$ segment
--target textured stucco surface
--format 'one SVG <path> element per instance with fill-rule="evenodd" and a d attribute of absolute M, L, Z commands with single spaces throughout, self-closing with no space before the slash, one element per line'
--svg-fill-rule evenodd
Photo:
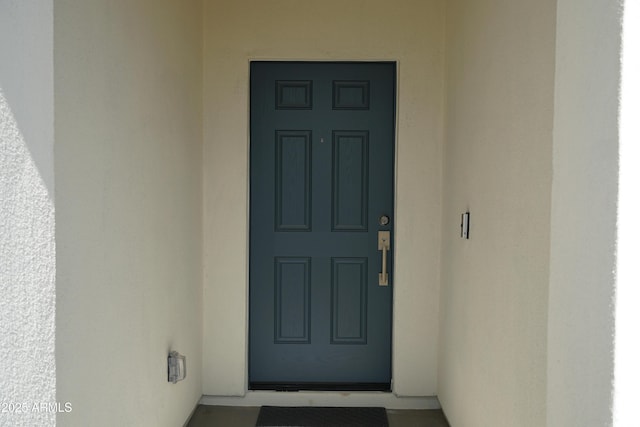
<path fill-rule="evenodd" d="M 8 104 L 0 92 L 0 201 L 0 296 L 0 358 L 4 372 L 0 377 L 0 402 L 8 412 L 0 412 L 0 425 L 47 425 L 55 421 L 55 413 L 40 413 L 32 411 L 32 404 L 55 402 L 55 263 L 54 214 L 53 205 Z M 26 414 L 15 413 L 11 408 L 6 408 L 7 403 L 29 404 L 19 410 L 27 410 Z"/>
<path fill-rule="evenodd" d="M 2 371 L 0 381 L 0 426 L 37 426 L 55 425 L 55 409 L 43 408 L 40 404 L 56 404 L 55 327 L 55 227 L 53 197 L 53 120 L 52 1 L 33 2 L 3 1 L 0 5 L 0 358 Z"/>
<path fill-rule="evenodd" d="M 553 84 L 554 64 L 555 0 L 452 0 L 447 3 L 447 89 L 444 161 L 444 202 L 442 256 L 442 295 L 438 395 L 452 426 L 537 427 L 545 425 L 547 297 L 549 274 L 550 207 L 552 174 Z M 460 238 L 460 215 L 468 210 L 471 216 L 470 240 Z"/>
<path fill-rule="evenodd" d="M 180 426 L 185 422 L 201 396 L 202 313 L 201 298 L 201 151 L 202 59 L 201 5 L 200 1 L 158 0 L 55 0 L 55 151 L 57 254 L 57 319 L 56 358 L 58 370 L 57 399 L 73 402 L 73 413 L 58 415 L 59 426 Z M 175 385 L 167 381 L 167 354 L 174 349 L 187 357 L 188 377 Z"/>

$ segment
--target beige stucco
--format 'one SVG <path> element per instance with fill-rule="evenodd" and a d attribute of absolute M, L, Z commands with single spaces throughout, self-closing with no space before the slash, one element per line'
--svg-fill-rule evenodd
<path fill-rule="evenodd" d="M 201 128 L 202 73 L 201 50 L 201 3 L 196 0 L 84 1 L 56 0 L 54 10 L 55 155 L 57 250 L 57 291 L 56 324 L 57 400 L 72 403 L 72 412 L 56 414 L 58 426 L 182 426 L 201 396 Z M 174 385 L 167 381 L 167 354 L 174 349 L 187 357 L 187 379 Z"/>
<path fill-rule="evenodd" d="M 447 43 L 446 138 L 444 154 L 444 189 L 441 322 L 438 396 L 453 426 L 501 426 L 536 427 L 545 425 L 547 295 L 549 275 L 549 256 L 554 74 L 555 0 L 511 0 L 499 1 L 473 0 L 450 0 L 447 5 Z M 471 215 L 470 240 L 459 238 L 460 214 L 468 210 Z"/>
<path fill-rule="evenodd" d="M 441 155 L 442 133 L 444 4 L 442 0 L 405 0 L 391 3 L 383 0 L 348 2 L 337 0 L 310 2 L 283 0 L 264 2 L 246 0 L 232 1 L 215 0 L 205 3 L 204 82 L 204 366 L 204 395 L 244 395 L 247 383 L 248 189 L 248 133 L 249 61 L 255 60 L 389 60 L 398 62 L 396 219 L 393 339 L 393 368 L 394 390 L 399 395 L 422 396 L 436 395 L 441 198 Z"/>

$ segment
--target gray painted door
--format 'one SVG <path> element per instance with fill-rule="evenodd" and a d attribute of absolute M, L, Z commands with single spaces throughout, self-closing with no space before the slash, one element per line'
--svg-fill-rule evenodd
<path fill-rule="evenodd" d="M 382 270 L 382 252 L 378 248 L 379 231 L 393 232 L 395 63 L 319 63 L 253 62 L 251 66 L 251 114 L 249 380 L 251 389 L 389 389 L 391 376 L 391 334 L 392 302 L 391 251 L 387 257 L 388 284 L 381 287 L 379 274 Z"/>

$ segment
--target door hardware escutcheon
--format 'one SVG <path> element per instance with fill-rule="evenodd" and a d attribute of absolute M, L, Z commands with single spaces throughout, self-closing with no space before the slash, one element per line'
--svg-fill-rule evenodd
<path fill-rule="evenodd" d="M 382 271 L 379 275 L 379 286 L 388 286 L 389 283 L 388 278 L 387 264 L 388 252 L 390 249 L 390 231 L 378 231 L 378 250 L 382 250 Z"/>

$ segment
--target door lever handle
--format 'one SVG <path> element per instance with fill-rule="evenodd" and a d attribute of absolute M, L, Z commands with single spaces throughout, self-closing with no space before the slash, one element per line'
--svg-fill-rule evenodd
<path fill-rule="evenodd" d="M 390 231 L 378 231 L 378 250 L 382 250 L 382 271 L 379 275 L 379 286 L 388 286 L 389 282 L 388 279 L 387 262 L 388 252 L 390 249 Z"/>

